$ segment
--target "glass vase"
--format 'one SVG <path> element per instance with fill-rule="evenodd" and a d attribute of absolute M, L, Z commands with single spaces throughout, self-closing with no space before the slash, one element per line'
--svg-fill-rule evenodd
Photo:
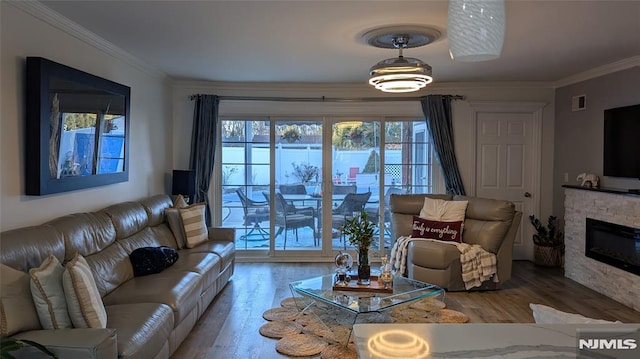
<path fill-rule="evenodd" d="M 357 283 L 360 285 L 369 285 L 370 283 L 371 269 L 369 259 L 369 254 L 368 249 L 358 249 L 358 265 L 357 269 L 358 271 L 358 279 Z"/>

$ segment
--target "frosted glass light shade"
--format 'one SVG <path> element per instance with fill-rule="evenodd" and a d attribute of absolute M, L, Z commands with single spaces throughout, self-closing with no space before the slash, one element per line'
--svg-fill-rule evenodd
<path fill-rule="evenodd" d="M 448 33 L 450 53 L 451 58 L 457 61 L 472 62 L 492 60 L 500 57 L 504 40 L 505 26 L 505 5 L 504 0 L 450 0 L 448 12 Z"/>

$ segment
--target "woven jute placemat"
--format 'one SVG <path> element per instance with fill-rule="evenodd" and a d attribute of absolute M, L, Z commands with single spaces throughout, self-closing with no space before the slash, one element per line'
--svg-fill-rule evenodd
<path fill-rule="evenodd" d="M 348 342 L 349 343 L 353 343 L 355 338 L 354 338 L 351 327 L 346 326 L 342 325 L 333 325 L 331 324 L 328 326 L 331 331 L 331 336 L 326 338 L 333 340 L 331 341 L 343 344 Z"/>
<path fill-rule="evenodd" d="M 264 336 L 270 338 L 274 338 L 279 339 L 287 335 L 302 333 L 302 325 L 294 322 L 287 322 L 273 321 L 267 323 L 263 325 L 259 328 L 259 333 Z"/>
<path fill-rule="evenodd" d="M 436 311 L 442 310 L 442 309 L 446 308 L 446 304 L 442 301 L 432 298 L 425 298 L 427 299 L 420 300 L 409 305 L 410 308 L 422 310 L 431 312 Z"/>
<path fill-rule="evenodd" d="M 333 334 L 330 329 L 326 327 L 323 323 L 319 322 L 314 322 L 316 323 L 311 323 L 303 327 L 302 332 L 304 333 L 326 338 L 332 339 L 333 338 Z"/>
<path fill-rule="evenodd" d="M 276 344 L 276 350 L 280 353 L 286 355 L 299 357 L 304 356 L 311 356 L 320 354 L 324 348 L 328 346 L 328 342 L 325 340 L 314 335 L 306 334 L 291 334 L 293 335 L 288 335 L 279 340 Z"/>
<path fill-rule="evenodd" d="M 303 326 L 305 326 L 316 323 L 320 323 L 320 319 L 316 316 L 312 314 L 308 314 L 310 315 L 302 315 L 298 316 L 295 320 L 295 322 Z"/>
<path fill-rule="evenodd" d="M 443 309 L 436 312 L 428 312 L 426 318 L 430 320 L 433 323 L 467 323 L 470 318 L 465 314 L 458 311 L 447 309 Z"/>
<path fill-rule="evenodd" d="M 263 319 L 270 321 L 292 321 L 302 314 L 297 309 L 289 308 L 271 308 L 263 313 Z"/>
<path fill-rule="evenodd" d="M 321 353 L 320 358 L 323 359 L 357 359 L 356 349 L 355 351 L 355 345 L 351 344 L 347 346 L 340 344 L 331 344 L 324 348 Z"/>
<path fill-rule="evenodd" d="M 287 297 L 280 302 L 281 307 L 290 308 L 301 309 L 309 305 L 312 301 L 309 299 L 301 297 L 293 298 L 295 297 Z"/>
<path fill-rule="evenodd" d="M 391 311 L 391 315 L 396 321 L 409 318 L 422 317 L 426 317 L 429 312 L 428 312 L 424 310 L 416 309 L 408 307 L 403 307 L 405 308 L 396 309 Z"/>
<path fill-rule="evenodd" d="M 298 308 L 296 300 L 296 298 L 290 297 L 286 297 L 288 298 L 284 298 L 280 303 L 281 306 L 285 308 L 291 308 L 296 309 Z M 302 302 L 302 299 L 298 299 L 298 301 Z"/>

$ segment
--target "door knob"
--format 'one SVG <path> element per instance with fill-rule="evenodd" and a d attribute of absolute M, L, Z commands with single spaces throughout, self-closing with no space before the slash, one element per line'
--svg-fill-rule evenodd
<path fill-rule="evenodd" d="M 532 196 L 530 192 L 525 192 L 524 195 L 526 198 L 531 198 Z"/>

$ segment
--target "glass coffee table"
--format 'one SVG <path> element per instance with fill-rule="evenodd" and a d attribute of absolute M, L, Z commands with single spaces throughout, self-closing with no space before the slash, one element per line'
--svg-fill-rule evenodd
<path fill-rule="evenodd" d="M 327 317 L 337 320 L 343 325 L 349 326 L 349 336 L 352 326 L 357 322 L 367 323 L 390 322 L 390 316 L 385 314 L 392 310 L 426 298 L 431 298 L 444 301 L 445 290 L 435 285 L 422 282 L 399 276 L 394 277 L 392 291 L 386 292 L 369 292 L 365 290 L 355 291 L 341 290 L 334 288 L 335 274 L 330 274 L 324 276 L 316 277 L 290 283 L 290 287 L 299 309 L 303 311 L 310 311 L 319 316 L 323 324 L 329 329 L 333 328 L 333 323 L 327 323 Z M 328 315 L 329 312 L 334 312 L 334 315 Z"/>

